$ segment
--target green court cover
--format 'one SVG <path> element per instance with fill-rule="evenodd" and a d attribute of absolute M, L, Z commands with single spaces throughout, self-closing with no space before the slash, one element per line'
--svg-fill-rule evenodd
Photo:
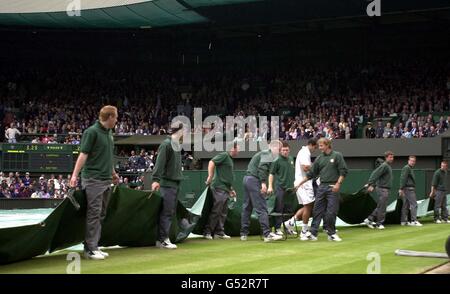
<path fill-rule="evenodd" d="M 83 191 L 78 191 L 73 195 L 81 207 L 78 211 L 67 198 L 42 222 L 37 224 L 0 229 L 0 264 L 11 263 L 80 244 L 84 239 L 86 217 L 86 200 Z M 112 192 L 102 230 L 100 246 L 155 246 L 159 214 L 161 207 L 161 197 L 159 192 L 140 191 L 122 187 L 115 187 Z M 186 239 L 191 233 L 202 234 L 213 203 L 213 196 L 211 190 L 205 186 L 206 171 L 184 171 L 185 176 L 188 180 L 184 180 L 179 191 L 177 209 L 171 228 L 170 237 L 173 242 L 180 242 Z M 347 224 L 359 224 L 367 217 L 376 206 L 377 197 L 375 192 L 368 193 L 363 187 L 371 171 L 350 171 L 340 193 L 340 206 L 338 217 Z M 244 195 L 242 180 L 246 172 L 236 171 L 233 186 L 237 193 L 237 201 L 228 200 L 228 214 L 225 226 L 225 232 L 232 236 L 239 236 L 240 232 L 242 207 Z M 425 177 L 421 172 L 417 172 L 420 184 L 417 190 L 418 206 L 418 216 L 425 216 L 433 209 L 433 201 L 426 200 L 425 185 Z M 386 223 L 399 223 L 402 202 L 396 193 L 397 187 L 392 188 L 389 199 L 388 212 L 386 218 Z M 285 194 L 285 203 L 288 208 L 288 213 L 293 214 L 300 206 L 294 192 Z M 253 211 L 251 216 L 250 235 L 261 235 L 257 214 Z M 273 211 L 275 196 L 271 195 L 267 199 L 269 213 Z M 394 171 L 395 178 L 394 183 L 398 181 L 399 171 Z M 273 226 L 273 217 L 270 222 Z"/>

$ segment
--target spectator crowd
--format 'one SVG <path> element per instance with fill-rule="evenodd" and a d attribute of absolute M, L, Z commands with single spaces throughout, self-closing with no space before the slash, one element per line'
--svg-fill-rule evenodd
<path fill-rule="evenodd" d="M 449 126 L 450 117 L 442 116 L 435 119 L 434 114 L 450 111 L 450 78 L 447 64 L 418 61 L 387 63 L 368 65 L 351 65 L 327 68 L 299 68 L 279 70 L 208 70 L 193 72 L 181 72 L 150 71 L 138 68 L 132 71 L 125 71 L 82 68 L 66 70 L 52 69 L 30 69 L 22 71 L 0 70 L 0 99 L 5 142 L 15 142 L 22 136 L 35 143 L 56 143 L 79 144 L 82 132 L 96 120 L 98 110 L 102 104 L 113 104 L 119 107 L 119 121 L 115 130 L 115 135 L 159 135 L 167 133 L 168 126 L 173 117 L 182 114 L 192 118 L 194 107 L 202 107 L 203 117 L 213 114 L 221 116 L 279 115 L 281 119 L 280 138 L 292 140 L 325 137 L 335 139 L 345 139 L 356 138 L 360 132 L 369 138 L 415 138 L 432 137 L 442 134 Z M 248 129 L 243 135 L 248 141 L 258 137 Z M 133 169 L 143 169 L 143 161 L 133 163 Z M 375 126 L 365 125 L 370 121 L 376 121 Z M 208 132 L 209 129 L 191 130 Z"/>
<path fill-rule="evenodd" d="M 0 198 L 64 198 L 67 194 L 69 187 L 70 175 L 65 176 L 61 174 L 57 176 L 53 174 L 47 176 L 43 174 L 36 178 L 30 177 L 30 173 L 26 172 L 24 176 L 17 172 L 11 172 L 7 174 L 0 171 L 0 181 L 1 185 L 0 190 Z"/>
<path fill-rule="evenodd" d="M 157 154 L 158 154 L 156 150 L 151 150 L 147 151 L 144 149 L 140 150 L 139 154 L 134 150 L 128 153 L 123 149 L 118 152 L 117 159 L 118 157 L 118 162 L 115 168 L 121 173 L 141 173 L 153 170 L 156 160 Z M 194 159 L 191 153 L 186 151 L 182 150 L 182 167 L 185 171 L 193 168 Z"/>
<path fill-rule="evenodd" d="M 0 198 L 9 198 L 13 199 L 24 198 L 60 199 L 66 198 L 69 188 L 70 176 L 58 175 L 57 178 L 54 174 L 48 175 L 42 174 L 37 178 L 30 177 L 30 173 L 26 171 L 25 175 L 21 175 L 20 172 L 14 172 L 6 173 L 0 172 Z M 139 190 L 143 190 L 144 184 L 144 176 L 140 173 L 126 173 L 120 176 L 119 183 L 120 186 Z M 79 178 L 77 190 L 81 188 L 81 183 Z"/>

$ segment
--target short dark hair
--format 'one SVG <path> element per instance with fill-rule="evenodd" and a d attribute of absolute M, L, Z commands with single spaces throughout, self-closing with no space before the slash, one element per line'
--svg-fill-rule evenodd
<path fill-rule="evenodd" d="M 392 155 L 393 155 L 395 154 L 391 151 L 387 151 L 384 153 L 384 157 L 386 158 Z"/>
<path fill-rule="evenodd" d="M 179 126 L 175 126 L 171 127 L 169 133 L 172 134 L 173 134 L 179 131 L 180 130 L 182 130 L 184 126 L 183 123 L 180 122 L 178 125 Z"/>
<path fill-rule="evenodd" d="M 282 148 L 289 148 L 290 147 L 287 141 L 282 141 Z"/>
<path fill-rule="evenodd" d="M 416 156 L 412 155 L 411 155 L 407 158 L 410 159 L 416 159 Z"/>
<path fill-rule="evenodd" d="M 448 160 L 445 159 L 441 161 L 441 163 L 448 164 Z"/>
<path fill-rule="evenodd" d="M 315 138 L 310 138 L 307 143 L 307 145 L 309 145 L 316 146 L 317 144 L 317 139 Z"/>

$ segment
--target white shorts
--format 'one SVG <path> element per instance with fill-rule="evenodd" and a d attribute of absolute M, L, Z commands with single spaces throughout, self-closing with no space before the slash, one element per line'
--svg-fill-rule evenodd
<path fill-rule="evenodd" d="M 299 188 L 296 193 L 298 200 L 299 204 L 301 204 L 305 205 L 311 203 L 315 201 L 313 185 L 312 186 L 312 181 L 308 181 L 300 187 Z"/>

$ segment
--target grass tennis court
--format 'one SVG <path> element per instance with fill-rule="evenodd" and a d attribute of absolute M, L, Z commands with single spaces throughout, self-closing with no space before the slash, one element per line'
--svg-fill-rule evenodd
<path fill-rule="evenodd" d="M 445 252 L 444 244 L 450 230 L 450 225 L 442 224 L 433 224 L 430 219 L 421 227 L 402 227 L 398 225 L 389 225 L 385 231 L 371 230 L 365 227 L 340 227 L 339 234 L 345 240 L 339 244 L 327 241 L 325 234 L 321 233 L 318 242 L 302 242 L 296 239 L 271 243 L 263 243 L 258 236 L 251 236 L 247 242 L 241 242 L 237 236 L 229 240 L 220 240 L 188 239 L 179 245 L 179 249 L 172 251 L 159 249 L 154 247 L 136 248 L 116 248 L 108 250 L 110 257 L 104 261 L 81 260 L 81 273 L 179 273 L 183 274 L 212 273 L 284 273 L 288 274 L 303 273 L 348 273 L 365 274 L 370 261 L 365 258 L 372 252 L 380 253 L 381 260 L 381 273 L 421 273 L 447 261 L 443 259 L 394 256 L 394 250 L 399 249 L 439 252 Z M 8 265 L 0 266 L 0 273 L 21 273 L 40 274 L 51 273 L 64 274 L 69 263 L 66 259 L 66 254 L 71 251 L 62 251 L 52 254 Z"/>

